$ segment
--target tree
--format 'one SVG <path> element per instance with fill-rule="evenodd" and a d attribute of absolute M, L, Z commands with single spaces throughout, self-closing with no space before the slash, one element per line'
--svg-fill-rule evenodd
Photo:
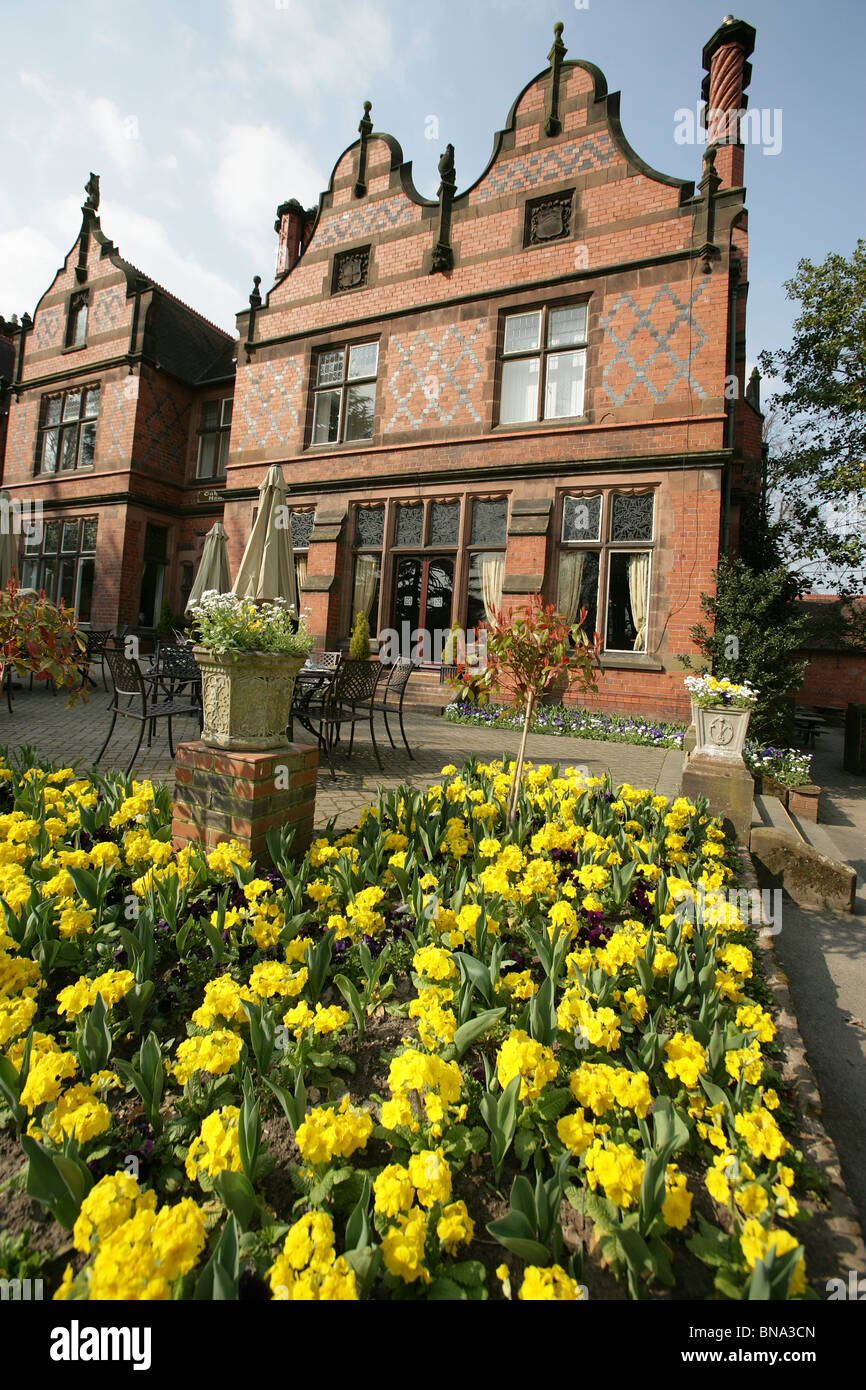
<path fill-rule="evenodd" d="M 770 520 L 785 561 L 817 582 L 830 582 L 846 591 L 863 589 L 866 560 L 866 315 L 866 241 L 859 240 L 850 260 L 834 252 L 818 265 L 802 258 L 792 279 L 785 283 L 788 298 L 801 304 L 790 348 L 760 354 L 761 371 L 780 380 L 782 388 L 769 402 L 779 438 L 769 449 L 767 491 L 776 501 L 778 514 Z"/>
<path fill-rule="evenodd" d="M 507 803 L 507 820 L 510 825 L 516 818 L 527 738 L 538 700 L 553 685 L 564 679 L 568 687 L 575 683 L 582 691 L 595 690 L 596 682 L 592 663 L 593 645 L 582 627 L 588 611 L 582 608 L 577 625 L 570 625 L 551 603 L 545 606 L 541 594 L 532 594 L 522 610 L 515 610 L 505 618 L 498 612 L 491 623 L 487 640 L 487 664 L 483 681 L 488 688 L 511 690 L 516 705 L 523 709 L 524 721 L 520 746 Z"/>
<path fill-rule="evenodd" d="M 709 624 L 695 624 L 690 630 L 690 637 L 700 651 L 705 666 L 717 677 L 750 683 L 759 691 L 759 700 L 750 720 L 750 732 L 758 741 L 784 744 L 789 740 L 793 695 L 801 684 L 807 663 L 796 654 L 808 621 L 795 613 L 792 604 L 797 594 L 797 583 L 783 566 L 756 572 L 738 557 L 722 556 L 714 576 L 717 586 L 715 595 L 701 594 L 701 606 Z M 690 671 L 698 670 L 698 663 L 684 656 L 681 663 Z"/>

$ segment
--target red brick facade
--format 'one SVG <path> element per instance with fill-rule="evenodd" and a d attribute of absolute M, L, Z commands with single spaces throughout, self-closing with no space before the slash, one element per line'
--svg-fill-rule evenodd
<path fill-rule="evenodd" d="M 64 509 L 96 491 L 123 496 L 100 502 L 99 564 L 92 622 L 136 621 L 147 522 L 158 514 L 171 528 L 164 590 L 176 609 L 208 526 L 223 511 L 233 572 L 242 556 L 266 466 L 282 465 L 293 510 L 315 514 L 299 530 L 306 570 L 301 598 L 318 646 L 343 646 L 363 594 L 374 636 L 410 617 L 431 631 L 478 623 L 495 598 L 507 612 L 537 588 L 558 603 L 572 574 L 582 604 L 590 593 L 603 648 L 597 705 L 667 717 L 688 712 L 679 666 L 722 546 L 737 546 L 739 505 L 759 469 L 761 417 L 744 398 L 747 231 L 740 147 L 714 146 L 696 186 L 654 171 L 628 146 L 602 73 L 590 64 L 567 61 L 558 37 L 548 67 L 519 94 L 482 177 L 458 197 L 447 152 L 438 202 L 419 195 L 399 143 L 362 120 L 359 138 L 340 156 L 317 209 L 307 216 L 294 200 L 279 208 L 280 269 L 269 293 L 241 314 L 227 472 L 210 503 L 195 473 L 202 402 L 233 394 L 225 377 L 208 386 L 200 355 L 187 375 L 137 350 L 146 300 L 162 294 L 106 250 L 94 214 L 84 214 L 91 233 L 86 270 L 95 334 L 74 365 L 100 371 L 103 390 L 94 474 L 41 484 Z M 32 489 L 40 395 L 68 362 L 60 345 L 80 252 L 76 245 L 27 329 L 19 398 L 12 406 L 6 476 L 13 486 Z M 737 45 L 750 54 L 755 32 L 739 21 L 721 28 L 703 51 L 709 79 L 718 55 Z M 175 332 L 203 332 L 173 302 Z M 584 531 L 572 527 L 575 506 L 591 518 Z"/>

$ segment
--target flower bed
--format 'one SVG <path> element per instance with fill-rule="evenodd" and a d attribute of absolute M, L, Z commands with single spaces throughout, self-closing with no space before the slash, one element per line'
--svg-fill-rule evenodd
<path fill-rule="evenodd" d="M 773 1064 L 775 1029 L 755 967 L 753 934 L 723 891 L 733 880 L 731 848 L 704 807 L 548 767 L 528 768 L 513 827 L 504 826 L 509 769 L 498 762 L 443 769 L 445 787 L 384 793 L 353 833 L 316 842 L 300 865 L 290 863 L 286 834 L 271 832 L 274 869 L 261 874 L 238 845 L 173 853 L 165 787 L 9 766 L 0 771 L 0 886 L 5 930 L 0 938 L 0 1117 L 27 1164 L 27 1192 L 54 1216 L 56 1240 L 42 1238 L 46 1279 L 56 1298 L 545 1299 L 646 1296 L 782 1298 L 806 1291 L 804 1245 L 788 1228 L 808 1197 L 806 1172 Z M 72 1234 L 74 1257 L 50 1261 Z"/>
<path fill-rule="evenodd" d="M 611 742 L 627 743 L 664 748 L 682 748 L 685 730 L 684 724 L 646 720 L 636 716 L 602 714 L 570 705 L 556 704 L 539 704 L 529 731 L 540 734 L 557 735 Z M 443 716 L 451 722 L 485 727 L 520 730 L 523 724 L 523 712 L 506 705 L 488 704 L 480 706 L 470 703 L 451 702 L 445 709 Z"/>
<path fill-rule="evenodd" d="M 789 788 L 809 784 L 811 780 L 811 754 L 792 749 L 780 748 L 771 745 L 763 746 L 746 741 L 742 757 L 753 776 L 766 778 Z"/>

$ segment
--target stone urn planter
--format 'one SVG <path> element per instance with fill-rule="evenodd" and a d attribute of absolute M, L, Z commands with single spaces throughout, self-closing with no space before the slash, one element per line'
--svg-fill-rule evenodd
<path fill-rule="evenodd" d="M 219 654 L 204 646 L 194 646 L 193 653 L 202 673 L 203 726 L 201 740 L 206 746 L 222 750 L 260 752 L 285 746 L 293 693 L 297 674 L 304 664 L 304 657 L 282 654 L 249 652 Z"/>
<path fill-rule="evenodd" d="M 695 755 L 704 755 L 731 761 L 741 761 L 751 710 L 727 706 L 705 707 L 692 702 L 692 715 L 696 733 Z"/>

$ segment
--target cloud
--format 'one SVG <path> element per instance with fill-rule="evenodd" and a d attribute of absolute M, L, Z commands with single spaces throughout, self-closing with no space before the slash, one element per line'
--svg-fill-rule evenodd
<path fill-rule="evenodd" d="M 0 232 L 0 313 L 9 318 L 13 312 L 20 316 L 26 311 L 32 313 L 38 300 L 46 291 L 63 262 L 65 250 L 41 230 L 29 224 Z"/>
<path fill-rule="evenodd" d="M 230 333 L 234 332 L 236 314 L 243 305 L 243 296 L 239 287 L 203 267 L 193 256 L 184 254 L 173 245 L 163 224 L 156 219 L 142 214 L 124 204 L 109 202 L 100 206 L 100 220 L 103 230 L 114 242 L 122 256 L 181 300 Z"/>
<path fill-rule="evenodd" d="M 341 95 L 355 90 L 361 74 L 367 82 L 378 72 L 392 72 L 395 57 L 391 21 L 382 4 L 366 0 L 334 0 L 326 7 L 317 0 L 245 0 L 229 0 L 235 40 L 255 46 L 259 60 L 267 63 L 298 96 L 315 96 L 320 103 L 323 88 Z"/>
<path fill-rule="evenodd" d="M 276 245 L 273 230 L 275 209 L 280 202 L 293 197 L 306 206 L 315 204 L 327 178 L 304 145 L 287 138 L 273 126 L 266 123 L 257 126 L 240 124 L 227 127 L 221 143 L 221 152 L 210 184 L 214 208 L 232 238 L 257 257 L 275 257 Z M 272 266 L 265 267 L 265 279 Z"/>
<path fill-rule="evenodd" d="M 141 131 L 138 117 L 134 114 L 123 114 L 113 101 L 101 96 L 88 103 L 88 115 L 91 128 L 109 159 L 125 174 L 131 173 L 141 157 Z"/>

